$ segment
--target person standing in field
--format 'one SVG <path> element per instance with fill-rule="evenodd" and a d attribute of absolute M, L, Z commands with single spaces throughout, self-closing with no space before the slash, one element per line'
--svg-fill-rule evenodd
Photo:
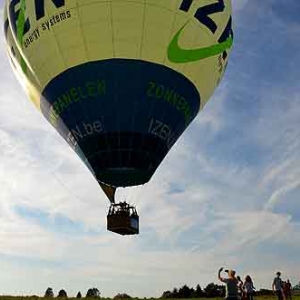
<path fill-rule="evenodd" d="M 243 285 L 243 289 L 246 295 L 246 299 L 249 300 L 253 300 L 253 297 L 255 288 L 253 284 L 253 282 L 250 276 L 248 274 L 245 278 L 244 284 Z"/>
<path fill-rule="evenodd" d="M 287 281 L 284 283 L 283 290 L 285 297 L 286 300 L 292 300 L 292 296 L 291 291 L 292 287 L 290 282 L 288 278 Z"/>
<path fill-rule="evenodd" d="M 278 300 L 283 300 L 284 296 L 283 289 L 283 282 L 281 278 L 280 279 L 281 273 L 279 272 L 277 272 L 272 284 L 272 289 L 274 293 L 276 293 Z"/>
<path fill-rule="evenodd" d="M 238 291 L 239 299 L 244 300 L 244 296 L 243 285 L 243 281 L 242 281 L 240 276 L 238 276 L 236 277 L 238 281 L 238 286 L 237 284 L 238 288 Z"/>
<path fill-rule="evenodd" d="M 226 292 L 225 297 L 226 300 L 239 300 L 238 293 L 238 281 L 236 277 L 235 276 L 235 271 L 233 270 L 228 270 L 228 278 L 225 278 L 221 277 L 221 273 L 223 269 L 224 268 L 220 268 L 218 272 L 218 278 L 221 282 L 225 283 L 225 288 Z"/>

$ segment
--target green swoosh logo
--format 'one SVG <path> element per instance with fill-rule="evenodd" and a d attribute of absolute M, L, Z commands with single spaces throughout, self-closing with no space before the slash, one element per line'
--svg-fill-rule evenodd
<path fill-rule="evenodd" d="M 17 35 L 18 43 L 19 41 L 21 48 L 23 45 L 24 29 L 26 20 L 25 19 L 26 4 L 25 0 L 21 0 L 21 4 L 17 22 Z M 27 68 L 27 66 L 21 54 L 21 67 L 24 73 L 26 74 Z"/>
<path fill-rule="evenodd" d="M 233 41 L 232 35 L 223 42 L 207 47 L 200 48 L 196 49 L 184 49 L 180 47 L 178 42 L 180 37 L 181 33 L 188 23 L 188 21 L 175 35 L 170 43 L 168 47 L 168 57 L 171 62 L 178 63 L 183 63 L 192 62 L 211 57 L 222 53 L 228 49 L 232 47 Z"/>

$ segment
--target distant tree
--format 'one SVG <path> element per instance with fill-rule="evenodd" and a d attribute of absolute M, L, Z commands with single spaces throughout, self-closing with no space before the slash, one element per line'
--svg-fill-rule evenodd
<path fill-rule="evenodd" d="M 66 298 L 68 297 L 66 291 L 63 289 L 62 288 L 59 292 L 57 297 Z"/>
<path fill-rule="evenodd" d="M 211 298 L 223 296 L 225 291 L 225 287 L 221 285 L 213 284 L 215 283 L 209 283 L 204 290 L 205 292 L 205 296 Z"/>
<path fill-rule="evenodd" d="M 76 298 L 82 298 L 82 297 L 80 290 L 77 294 Z"/>
<path fill-rule="evenodd" d="M 294 291 L 300 291 L 300 282 L 291 289 Z"/>
<path fill-rule="evenodd" d="M 100 298 L 100 293 L 98 289 L 96 288 L 90 288 L 87 292 L 86 297 L 89 298 L 87 297 L 94 298 Z"/>
<path fill-rule="evenodd" d="M 174 298 L 178 298 L 179 297 L 179 293 L 177 288 L 174 288 L 172 292 Z"/>
<path fill-rule="evenodd" d="M 196 298 L 201 297 L 203 297 L 204 293 L 201 288 L 199 284 L 197 284 L 195 292 L 195 296 Z"/>
<path fill-rule="evenodd" d="M 112 298 L 114 299 L 130 299 L 133 298 L 129 295 L 125 293 L 119 293 Z"/>
<path fill-rule="evenodd" d="M 164 291 L 161 297 L 162 298 L 174 298 L 173 295 L 174 294 L 170 291 Z"/>
<path fill-rule="evenodd" d="M 191 293 L 190 298 L 196 298 L 196 292 L 194 288 L 190 288 Z"/>
<path fill-rule="evenodd" d="M 46 291 L 45 292 L 44 297 L 49 298 L 53 298 L 54 296 L 54 295 L 53 291 L 51 287 L 48 287 Z"/>
<path fill-rule="evenodd" d="M 179 298 L 190 298 L 191 296 L 191 289 L 186 285 L 183 286 L 179 289 L 178 294 Z"/>
<path fill-rule="evenodd" d="M 225 286 L 223 285 L 216 285 L 219 287 L 217 289 L 219 293 L 219 296 L 224 297 L 225 297 L 225 291 L 226 293 Z"/>

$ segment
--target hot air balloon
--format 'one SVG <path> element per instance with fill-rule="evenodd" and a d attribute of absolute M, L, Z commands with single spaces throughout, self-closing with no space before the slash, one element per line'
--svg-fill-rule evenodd
<path fill-rule="evenodd" d="M 233 41 L 231 0 L 136 0 L 132 1 L 116 0 L 6 0 L 4 24 L 8 55 L 14 70 L 29 97 L 44 116 L 74 150 L 93 174 L 112 204 L 107 217 L 109 230 L 125 235 L 139 233 L 139 219 L 135 209 L 125 203 L 115 204 L 115 192 L 118 187 L 127 187 L 145 184 L 149 181 L 171 148 L 207 102 L 224 75 Z"/>

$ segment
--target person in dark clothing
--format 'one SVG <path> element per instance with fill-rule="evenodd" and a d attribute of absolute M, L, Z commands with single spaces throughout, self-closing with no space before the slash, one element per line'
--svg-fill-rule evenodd
<path fill-rule="evenodd" d="M 292 287 L 290 282 L 288 278 L 287 280 L 284 284 L 283 286 L 283 290 L 285 297 L 286 300 L 292 300 L 292 295 L 291 291 Z"/>
<path fill-rule="evenodd" d="M 233 270 L 228 270 L 228 278 L 225 278 L 221 277 L 221 273 L 223 269 L 224 268 L 220 268 L 218 272 L 218 278 L 221 282 L 225 283 L 225 288 L 226 292 L 225 299 L 228 300 L 239 300 L 238 291 L 238 281 L 236 277 L 235 276 L 235 271 Z"/>
<path fill-rule="evenodd" d="M 272 287 L 273 292 L 277 295 L 278 300 L 283 300 L 284 295 L 283 292 L 283 282 L 281 278 L 280 279 L 281 273 L 277 271 L 276 276 L 273 280 Z"/>

